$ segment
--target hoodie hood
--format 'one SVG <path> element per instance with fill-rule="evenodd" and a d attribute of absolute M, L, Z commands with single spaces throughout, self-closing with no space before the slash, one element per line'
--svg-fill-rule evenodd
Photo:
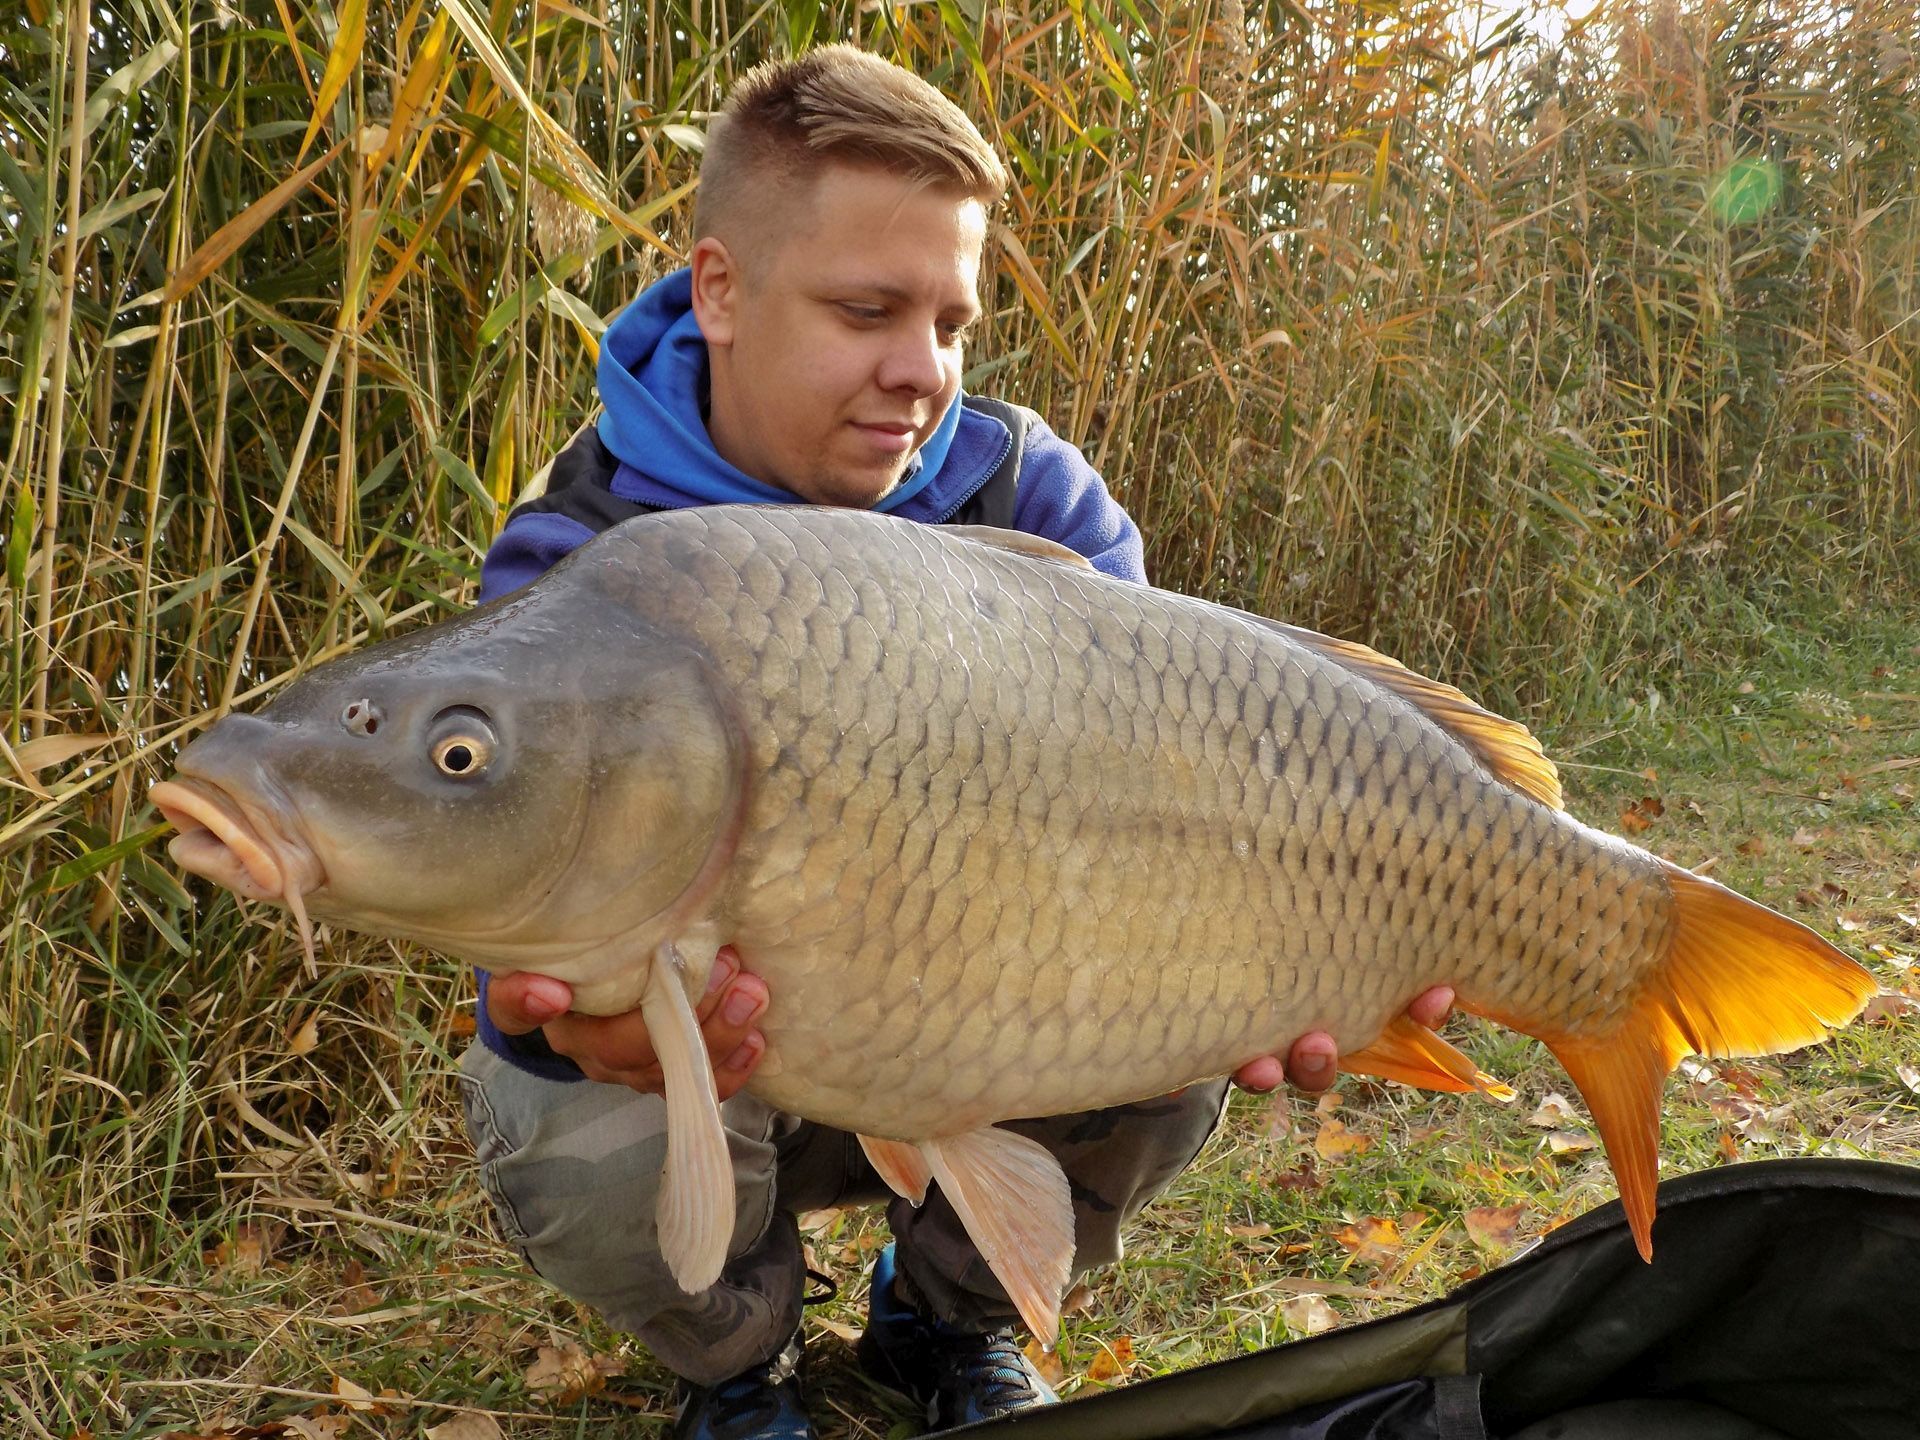
<path fill-rule="evenodd" d="M 620 463 L 610 488 L 621 498 L 663 508 L 729 503 L 805 503 L 796 495 L 746 475 L 718 454 L 707 431 L 703 414 L 708 362 L 706 344 L 691 308 L 691 271 L 683 268 L 654 283 L 615 319 L 602 339 L 597 376 L 605 411 L 598 425 L 602 440 Z M 983 484 L 1004 457 L 1013 437 L 998 420 L 963 406 L 957 395 L 934 432 L 915 454 L 905 479 L 872 508 L 911 519 L 939 521 L 952 513 Z"/>

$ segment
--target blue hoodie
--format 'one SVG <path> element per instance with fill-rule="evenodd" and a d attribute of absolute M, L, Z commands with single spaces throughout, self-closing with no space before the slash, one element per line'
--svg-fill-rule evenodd
<path fill-rule="evenodd" d="M 683 268 L 650 286 L 609 327 L 603 338 L 597 376 L 603 407 L 599 438 L 620 463 L 610 485 L 615 496 L 664 510 L 725 503 L 804 504 L 797 496 L 747 476 L 717 453 L 706 430 L 707 350 L 691 309 L 691 272 Z M 1145 580 L 1141 535 L 1082 454 L 1035 417 L 1026 435 L 1015 494 L 1014 528 L 1067 545 L 1109 576 L 1138 583 Z M 940 524 L 953 516 L 988 480 L 1006 456 L 1012 437 L 1000 420 L 962 405 L 958 396 L 917 453 L 904 480 L 873 508 L 908 519 Z M 484 558 L 480 601 L 490 601 L 527 584 L 595 533 L 576 519 L 545 511 L 522 511 L 512 516 Z M 481 975 L 477 1026 L 484 1044 L 524 1070 L 555 1080 L 579 1080 L 578 1067 L 549 1051 L 540 1036 L 505 1038 L 486 1016 L 487 976 Z"/>

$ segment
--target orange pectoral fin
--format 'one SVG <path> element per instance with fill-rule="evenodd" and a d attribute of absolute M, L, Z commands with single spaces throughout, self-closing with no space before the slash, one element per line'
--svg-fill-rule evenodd
<path fill-rule="evenodd" d="M 1402 1014 L 1394 1018 L 1371 1045 L 1340 1058 L 1339 1069 L 1347 1073 L 1375 1076 L 1429 1089 L 1454 1092 L 1479 1091 L 1502 1103 L 1513 1100 L 1515 1091 L 1474 1065 L 1468 1057 L 1443 1038 Z"/>
<path fill-rule="evenodd" d="M 1691 872 L 1668 865 L 1666 874 L 1673 906 L 1669 952 L 1646 976 L 1625 1015 L 1606 1032 L 1573 1036 L 1530 1030 L 1549 1045 L 1585 1098 L 1615 1173 L 1623 1205 L 1643 1259 L 1651 1259 L 1660 1130 L 1659 1099 L 1667 1072 L 1688 1053 L 1720 1058 L 1780 1053 L 1824 1039 L 1828 1029 L 1854 1018 L 1878 989 L 1871 975 L 1808 928 Z"/>

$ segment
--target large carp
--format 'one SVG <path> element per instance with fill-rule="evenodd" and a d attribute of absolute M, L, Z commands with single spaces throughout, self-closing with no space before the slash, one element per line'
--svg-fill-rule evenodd
<path fill-rule="evenodd" d="M 415 940 L 498 973 L 532 969 L 569 981 L 583 1011 L 643 1010 L 665 1072 L 670 1141 L 658 1229 L 664 1256 L 688 1290 L 711 1285 L 723 1265 L 734 1211 L 725 1140 L 693 1008 L 723 942 L 769 984 L 765 1057 L 748 1088 L 772 1106 L 857 1133 L 886 1181 L 917 1200 L 936 1179 L 1037 1335 L 1051 1338 L 1073 1251 L 1069 1189 L 1048 1152 L 995 1122 L 1109 1106 L 1224 1074 L 1316 1027 L 1335 1035 L 1349 1068 L 1442 1088 L 1495 1088 L 1458 1052 L 1401 1017 L 1422 989 L 1450 983 L 1463 1007 L 1545 1040 L 1591 1105 L 1643 1253 L 1650 1247 L 1661 1080 L 1680 1056 L 1762 1054 L 1805 1044 L 1855 1015 L 1876 988 L 1866 972 L 1805 927 L 1564 814 L 1555 771 L 1530 733 L 1368 649 L 1173 593 L 1112 581 L 1052 544 L 1008 532 L 939 528 L 841 510 L 721 506 L 639 518 L 598 537 L 524 590 L 459 618 L 317 668 L 256 716 L 229 715 L 187 748 L 152 798 L 180 830 L 171 852 L 187 870 L 355 929 Z"/>

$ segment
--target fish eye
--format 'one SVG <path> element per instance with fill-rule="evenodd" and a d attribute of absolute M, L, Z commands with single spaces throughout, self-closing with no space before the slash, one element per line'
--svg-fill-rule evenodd
<path fill-rule="evenodd" d="M 443 714 L 435 725 L 430 744 L 430 756 L 435 767 L 445 777 L 462 780 L 476 778 L 488 768 L 495 752 L 495 739 L 492 729 L 482 716 L 470 709 L 457 708 Z"/>

